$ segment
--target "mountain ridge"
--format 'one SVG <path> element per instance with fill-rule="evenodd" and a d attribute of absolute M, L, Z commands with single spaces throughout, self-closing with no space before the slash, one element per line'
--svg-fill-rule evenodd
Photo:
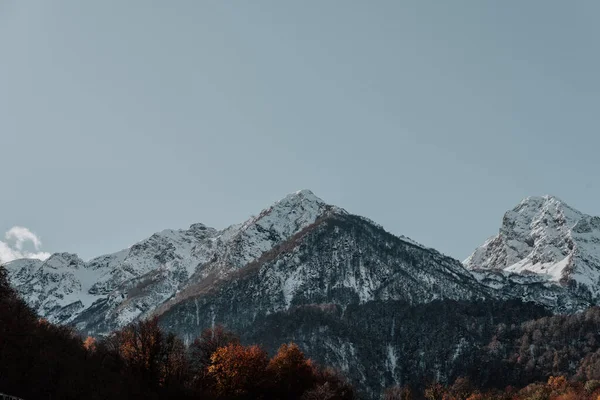
<path fill-rule="evenodd" d="M 86 262 L 69 253 L 55 253 L 46 261 L 21 259 L 7 263 L 7 269 L 12 283 L 40 315 L 47 317 L 53 322 L 70 323 L 76 314 L 96 301 L 109 300 L 113 305 L 125 307 L 126 294 L 150 279 L 163 285 L 152 301 L 161 302 L 178 290 L 180 285 L 197 273 L 194 279 L 199 279 L 211 272 L 209 267 L 198 273 L 197 268 L 200 264 L 209 264 L 219 275 L 226 275 L 233 270 L 243 266 L 305 226 L 311 223 L 327 209 L 343 214 L 347 212 L 338 207 L 328 205 L 309 190 L 301 190 L 290 194 L 242 223 L 233 225 L 221 230 L 208 227 L 201 223 L 192 224 L 189 229 L 166 229 L 117 252 L 96 257 Z M 130 322 L 148 310 L 133 307 L 124 311 L 120 317 L 123 324 Z M 80 268 L 53 271 L 52 265 L 56 262 L 66 265 L 75 257 Z M 69 293 L 63 293 L 56 287 L 60 281 Z M 75 293 L 87 300 L 78 305 Z M 90 285 L 88 276 L 94 270 L 95 278 Z"/>
<path fill-rule="evenodd" d="M 175 333 L 189 343 L 205 329 L 221 324 L 242 333 L 246 343 L 262 343 L 272 352 L 279 343 L 296 341 L 310 357 L 343 370 L 365 391 L 375 396 L 382 388 L 422 374 L 436 374 L 436 379 L 451 379 L 482 339 L 481 322 L 492 326 L 495 319 L 518 321 L 528 315 L 581 311 L 597 301 L 583 279 L 599 270 L 594 257 L 600 220 L 567 207 L 554 196 L 527 198 L 506 213 L 498 235 L 488 240 L 463 263 L 405 237 L 393 235 L 368 218 L 353 215 L 339 207 L 328 204 L 306 189 L 290 194 L 244 222 L 219 230 L 195 222 L 187 229 L 160 231 L 124 250 L 85 262 L 72 253 L 56 253 L 47 260 L 18 260 L 6 265 L 11 282 L 37 312 L 52 322 L 71 325 L 82 335 L 103 336 L 132 322 L 155 316 L 164 330 Z M 452 334 L 438 346 L 432 336 L 421 337 L 422 324 L 431 328 L 435 325 L 416 310 L 434 313 L 437 307 L 444 311 L 436 316 Z M 457 307 L 468 311 L 470 316 L 444 315 Z M 572 266 L 560 264 L 567 256 L 576 261 Z M 519 315 L 505 316 L 502 310 L 519 310 Z M 457 318 L 470 326 L 456 326 Z"/>
<path fill-rule="evenodd" d="M 249 265 L 254 265 L 285 243 L 328 216 L 350 216 L 346 210 L 326 203 L 308 189 L 291 193 L 244 222 L 219 230 L 200 223 L 191 224 L 188 229 L 166 229 L 117 252 L 96 257 L 86 262 L 72 253 L 55 253 L 46 261 L 23 259 L 8 263 L 7 268 L 11 281 L 39 314 L 53 322 L 70 324 L 79 321 L 75 326 L 79 329 L 93 331 L 89 323 L 82 322 L 78 315 L 92 307 L 105 315 L 101 318 L 117 321 L 109 329 L 115 329 L 139 318 L 162 314 L 163 310 L 218 282 L 227 282 L 230 275 L 235 278 Z M 536 301 L 558 311 L 574 311 L 595 303 L 600 295 L 600 218 L 588 216 L 574 209 L 554 195 L 527 197 L 511 210 L 505 213 L 499 233 L 474 251 L 462 264 L 477 281 L 486 288 L 489 297 L 498 298 L 519 297 L 527 301 Z M 428 252 L 438 252 L 404 236 L 391 236 Z M 382 226 L 365 217 L 353 216 L 384 231 Z M 535 299 L 538 293 L 543 293 L 542 299 Z"/>

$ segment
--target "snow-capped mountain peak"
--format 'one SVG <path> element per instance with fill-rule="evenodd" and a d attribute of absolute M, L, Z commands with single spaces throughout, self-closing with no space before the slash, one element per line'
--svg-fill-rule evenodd
<path fill-rule="evenodd" d="M 597 298 L 600 294 L 600 218 L 587 215 L 573 208 L 555 196 L 542 196 L 540 197 L 529 197 L 520 202 L 516 207 L 505 213 L 499 234 L 489 239 L 468 258 L 464 262 L 465 266 L 472 270 L 502 270 L 508 273 L 527 274 L 534 274 L 548 281 L 564 284 L 575 283 L 579 289 L 590 291 L 591 298 Z"/>
<path fill-rule="evenodd" d="M 50 256 L 43 264 L 46 268 L 51 268 L 56 270 L 65 269 L 76 269 L 85 268 L 85 262 L 81 259 L 75 254 L 67 253 L 55 253 Z"/>
<path fill-rule="evenodd" d="M 316 196 L 309 190 L 304 189 L 288 195 L 284 198 L 276 202 L 270 207 L 264 210 L 257 216 L 246 221 L 242 226 L 241 230 L 246 230 L 254 225 L 258 225 L 263 228 L 267 229 L 271 229 L 278 234 L 286 236 L 292 231 L 296 231 L 300 228 L 312 223 L 328 209 L 332 207 Z"/>
<path fill-rule="evenodd" d="M 46 262 L 18 260 L 8 265 L 9 276 L 15 285 L 40 314 L 56 322 L 70 322 L 95 301 L 103 302 L 105 317 L 118 320 L 120 324 L 125 324 L 149 311 L 187 286 L 200 281 L 209 276 L 217 276 L 222 279 L 313 223 L 326 214 L 331 212 L 344 213 L 341 209 L 328 205 L 309 190 L 301 190 L 290 194 L 241 224 L 233 225 L 223 230 L 218 230 L 199 223 L 192 224 L 188 229 L 175 230 L 167 229 L 157 233 L 121 251 L 95 258 L 86 263 L 74 254 L 58 253 L 51 256 Z M 85 299 L 84 304 L 72 305 L 79 298 Z"/>

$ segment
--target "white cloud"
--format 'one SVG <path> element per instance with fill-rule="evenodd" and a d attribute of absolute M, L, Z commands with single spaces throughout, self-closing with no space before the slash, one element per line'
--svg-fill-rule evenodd
<path fill-rule="evenodd" d="M 5 233 L 5 238 L 8 240 L 14 240 L 16 249 L 22 250 L 24 243 L 28 241 L 32 242 L 33 246 L 38 251 L 41 246 L 41 241 L 37 235 L 36 235 L 28 229 L 23 227 L 15 226 Z"/>
<path fill-rule="evenodd" d="M 28 229 L 24 227 L 15 226 L 6 232 L 5 237 L 5 241 L 0 241 L 0 263 L 3 263 L 22 258 L 34 258 L 44 260 L 50 256 L 50 253 L 41 251 L 42 242 L 39 237 Z M 26 243 L 31 243 L 33 247 L 34 251 L 23 250 Z"/>

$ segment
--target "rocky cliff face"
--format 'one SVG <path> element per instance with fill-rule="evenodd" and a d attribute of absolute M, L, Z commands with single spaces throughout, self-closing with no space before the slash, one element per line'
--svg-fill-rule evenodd
<path fill-rule="evenodd" d="M 543 197 L 529 197 L 504 215 L 499 234 L 487 241 L 472 254 L 464 263 L 482 283 L 499 291 L 510 297 L 518 296 L 548 305 L 559 311 L 572 311 L 581 309 L 598 302 L 600 294 L 600 218 L 586 215 L 572 208 L 556 197 L 545 196 Z"/>

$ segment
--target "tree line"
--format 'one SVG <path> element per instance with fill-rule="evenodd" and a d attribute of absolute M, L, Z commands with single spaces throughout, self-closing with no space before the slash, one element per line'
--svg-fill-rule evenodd
<path fill-rule="evenodd" d="M 81 338 L 70 328 L 51 324 L 38 318 L 10 286 L 4 269 L 0 265 L 0 392 L 30 400 L 37 399 L 279 399 L 331 399 L 350 400 L 357 397 L 353 386 L 336 370 L 315 365 L 294 343 L 283 344 L 272 358 L 258 345 L 243 346 L 237 335 L 220 326 L 205 330 L 190 346 L 185 346 L 182 340 L 173 334 L 163 332 L 155 319 L 138 322 L 125 327 L 102 339 Z"/>

